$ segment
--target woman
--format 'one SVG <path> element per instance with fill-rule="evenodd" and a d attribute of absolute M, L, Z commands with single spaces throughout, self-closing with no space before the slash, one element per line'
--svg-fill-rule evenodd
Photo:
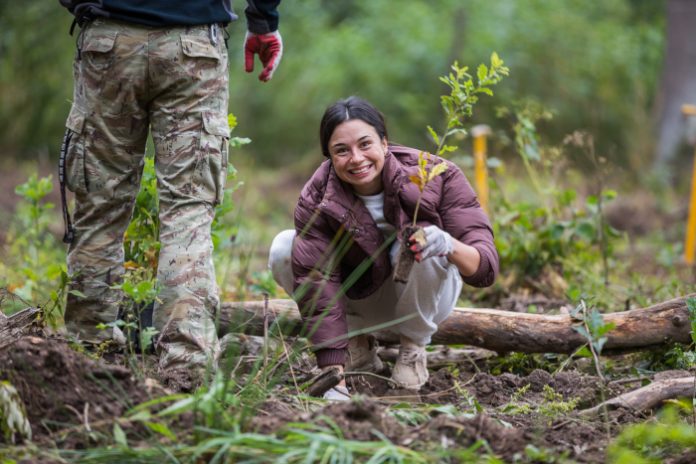
<path fill-rule="evenodd" d="M 295 230 L 281 231 L 271 246 L 269 265 L 277 281 L 296 299 L 315 350 L 318 366 L 323 369 L 334 367 L 354 371 L 381 371 L 383 366 L 376 353 L 374 341 L 366 332 L 380 324 L 400 336 L 399 354 L 392 372 L 392 381 L 405 388 L 418 389 L 428 380 L 425 349 L 437 327 L 454 308 L 464 282 L 479 287 L 492 285 L 498 270 L 498 258 L 489 221 L 461 170 L 449 161 L 432 155 L 430 163 L 447 163 L 447 170 L 426 185 L 418 212 L 417 224 L 425 228 L 426 244 L 411 243 L 411 237 L 400 237 L 400 231 L 412 222 L 420 190 L 408 177 L 417 174 L 418 150 L 389 143 L 384 118 L 370 103 L 355 96 L 335 103 L 326 110 L 320 125 L 320 141 L 325 160 L 303 188 L 295 210 Z M 417 260 L 406 284 L 394 282 L 392 276 L 399 240 L 408 240 Z M 350 398 L 343 381 L 325 396 L 333 399 Z"/>

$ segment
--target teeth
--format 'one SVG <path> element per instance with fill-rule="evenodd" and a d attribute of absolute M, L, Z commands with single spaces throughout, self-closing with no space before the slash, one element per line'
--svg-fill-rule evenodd
<path fill-rule="evenodd" d="M 366 165 L 357 169 L 350 170 L 351 173 L 354 174 L 360 174 L 367 171 L 370 167 L 370 165 Z"/>

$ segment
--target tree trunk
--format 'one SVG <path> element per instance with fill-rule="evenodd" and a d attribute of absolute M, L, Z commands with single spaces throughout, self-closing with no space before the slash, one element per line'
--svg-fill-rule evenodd
<path fill-rule="evenodd" d="M 684 134 L 687 128 L 694 129 L 686 121 L 681 112 L 681 105 L 687 103 L 696 104 L 696 26 L 696 3 L 692 0 L 669 0 L 667 4 L 667 39 L 664 63 L 657 103 L 659 118 L 659 132 L 656 159 L 656 165 L 661 168 L 669 168 L 682 142 Z"/>
<path fill-rule="evenodd" d="M 610 410 L 621 408 L 629 409 L 636 412 L 641 412 L 653 409 L 665 400 L 683 397 L 694 397 L 696 394 L 694 377 L 685 377 L 658 381 L 611 399 L 592 408 L 581 411 L 582 415 L 590 416 L 599 414 L 604 407 Z"/>
<path fill-rule="evenodd" d="M 457 308 L 438 328 L 432 339 L 432 344 L 451 345 L 463 344 L 472 345 L 502 353 L 512 351 L 530 353 L 572 353 L 588 341 L 573 329 L 581 323 L 568 315 L 545 315 L 521 313 L 491 309 Z M 603 352 L 624 352 L 662 346 L 672 342 L 689 343 L 691 326 L 685 301 L 689 296 L 677 298 L 648 307 L 619 312 L 604 314 L 604 321 L 615 323 L 615 328 L 608 333 Z M 264 302 L 253 301 L 249 302 L 225 303 L 222 308 L 218 333 L 239 332 L 259 335 L 263 334 Z M 276 323 L 288 335 L 303 335 L 302 325 L 296 304 L 291 300 L 269 300 L 267 311 L 272 331 L 277 331 Z M 396 337 L 386 332 L 376 332 L 376 337 L 383 342 L 394 342 Z"/>

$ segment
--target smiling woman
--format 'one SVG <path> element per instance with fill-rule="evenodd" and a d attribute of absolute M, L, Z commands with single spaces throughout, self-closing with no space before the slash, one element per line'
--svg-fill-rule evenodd
<path fill-rule="evenodd" d="M 329 150 L 333 166 L 339 179 L 351 185 L 354 191 L 360 195 L 372 195 L 380 193 L 382 189 L 381 172 L 384 165 L 384 161 L 387 150 L 387 138 L 380 138 L 375 129 L 360 119 L 353 119 L 340 124 L 334 131 L 329 141 Z"/>
<path fill-rule="evenodd" d="M 326 110 L 320 125 L 321 152 L 327 157 L 304 187 L 295 209 L 295 229 L 281 232 L 271 246 L 269 265 L 277 281 L 297 301 L 320 368 L 337 367 L 342 370 L 380 372 L 385 368 L 377 354 L 373 336 L 367 334 L 378 326 L 388 328 L 400 336 L 399 355 L 392 371 L 392 381 L 403 388 L 418 389 L 428 380 L 425 349 L 437 327 L 451 312 L 465 283 L 478 287 L 492 285 L 498 270 L 498 258 L 489 221 L 461 170 L 447 160 L 434 156 L 429 157 L 431 164 L 448 163 L 445 172 L 428 183 L 421 198 L 418 188 L 408 180 L 418 169 L 419 150 L 389 143 L 383 115 L 366 100 L 352 97 L 335 103 Z M 391 277 L 400 240 L 408 242 L 416 255 L 417 262 L 407 283 L 394 282 Z M 399 234 L 410 223 L 419 198 L 418 224 L 425 229 L 426 244 L 412 244 L 412 237 Z M 343 382 L 326 394 L 329 399 L 348 399 L 350 393 Z"/>

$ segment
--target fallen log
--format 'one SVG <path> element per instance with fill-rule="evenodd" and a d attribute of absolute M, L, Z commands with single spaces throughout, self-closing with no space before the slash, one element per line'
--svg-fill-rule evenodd
<path fill-rule="evenodd" d="M 511 351 L 529 353 L 572 353 L 588 341 L 573 328 L 581 322 L 567 314 L 549 315 L 520 313 L 493 309 L 456 308 L 453 312 L 438 328 L 432 339 L 432 344 L 449 345 L 472 345 L 502 353 Z M 654 348 L 673 342 L 690 343 L 690 321 L 685 301 L 694 294 L 662 302 L 649 307 L 604 314 L 604 321 L 615 324 L 615 328 L 608 333 L 603 353 L 624 352 Z M 296 304 L 291 300 L 271 300 L 267 302 L 260 301 L 223 303 L 219 323 L 219 333 L 238 332 L 259 335 L 264 333 L 264 313 L 273 330 L 281 329 L 285 335 L 302 335 L 303 328 Z M 379 341 L 390 343 L 395 338 L 387 332 L 376 332 Z"/>
<path fill-rule="evenodd" d="M 693 398 L 696 394 L 696 385 L 694 377 L 686 377 L 682 378 L 674 378 L 657 381 L 645 386 L 618 396 L 602 403 L 594 407 L 580 411 L 580 415 L 591 416 L 599 414 L 605 407 L 609 410 L 621 408 L 628 409 L 635 412 L 642 412 L 650 410 L 661 404 L 664 400 L 686 397 Z"/>
<path fill-rule="evenodd" d="M 0 350 L 10 345 L 27 333 L 36 321 L 36 317 L 40 310 L 39 308 L 28 307 L 9 316 L 0 313 Z"/>

